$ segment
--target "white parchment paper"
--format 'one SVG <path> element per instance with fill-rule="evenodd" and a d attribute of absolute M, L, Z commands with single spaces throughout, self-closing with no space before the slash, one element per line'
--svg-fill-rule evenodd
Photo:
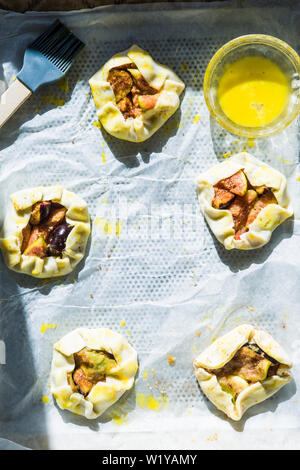
<path fill-rule="evenodd" d="M 300 244 L 298 163 L 299 159 L 298 121 L 271 138 L 249 141 L 229 134 L 211 119 L 204 101 L 202 87 L 204 72 L 210 57 L 227 40 L 248 33 L 273 34 L 300 50 L 300 2 L 247 2 L 248 6 L 242 7 L 238 1 L 205 4 L 143 5 L 108 7 L 66 14 L 30 13 L 24 15 L 0 12 L 0 78 L 3 88 L 11 83 L 21 66 L 25 47 L 58 15 L 87 45 L 72 67 L 65 81 L 39 89 L 0 132 L 0 196 L 2 221 L 10 193 L 29 186 L 60 184 L 78 193 L 87 200 L 93 224 L 92 235 L 86 258 L 75 272 L 64 278 L 42 281 L 11 272 L 0 260 L 0 339 L 6 346 L 6 364 L 0 365 L 0 438 L 0 447 L 11 447 L 13 442 L 28 448 L 164 449 L 203 448 L 299 448 L 300 413 L 298 384 L 300 379 Z M 260 250 L 248 252 L 226 251 L 210 233 L 198 209 L 194 180 L 198 173 L 223 160 L 222 154 L 246 150 L 280 170 L 287 176 L 296 216 L 274 231 L 271 242 Z M 211 405 L 201 394 L 192 370 L 192 359 L 216 337 L 243 322 L 249 322 L 266 329 L 288 350 L 294 362 L 294 381 L 272 398 L 248 411 L 240 423 L 233 423 Z M 134 43 L 146 48 L 155 59 L 173 68 L 186 84 L 181 108 L 151 139 L 141 144 L 131 144 L 110 137 L 96 125 L 96 112 L 87 80 L 112 55 Z M 49 373 L 53 343 L 76 326 L 109 327 L 125 335 L 139 353 L 139 368 L 135 388 L 98 420 L 89 421 L 58 409 L 49 393 Z M 177 360 L 169 365 L 168 354 Z"/>

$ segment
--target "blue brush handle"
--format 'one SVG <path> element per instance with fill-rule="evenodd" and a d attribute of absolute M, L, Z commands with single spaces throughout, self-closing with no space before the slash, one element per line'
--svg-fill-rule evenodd
<path fill-rule="evenodd" d="M 22 82 L 34 93 L 41 85 L 55 81 L 63 77 L 64 74 L 45 57 L 37 51 L 29 48 L 30 49 L 26 49 L 24 59 L 23 66 L 20 72 L 18 73 L 17 78 Z"/>

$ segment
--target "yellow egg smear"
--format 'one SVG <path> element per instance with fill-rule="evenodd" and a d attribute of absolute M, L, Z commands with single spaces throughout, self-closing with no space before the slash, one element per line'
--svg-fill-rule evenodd
<path fill-rule="evenodd" d="M 139 407 L 153 411 L 159 411 L 166 405 L 167 401 L 167 396 L 163 394 L 161 397 L 155 398 L 154 396 L 141 393 L 137 392 L 136 395 L 136 402 Z"/>
<path fill-rule="evenodd" d="M 223 75 L 220 80 L 218 88 L 218 100 L 223 111 L 227 117 L 239 125 L 249 127 L 264 127 L 276 119 L 282 112 L 287 104 L 290 91 L 289 81 L 279 67 L 267 58 L 253 56 L 244 58 L 234 63 L 228 64 Z"/>

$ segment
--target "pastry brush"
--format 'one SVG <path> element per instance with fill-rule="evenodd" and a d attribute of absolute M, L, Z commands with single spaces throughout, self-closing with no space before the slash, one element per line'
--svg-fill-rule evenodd
<path fill-rule="evenodd" d="M 69 69 L 73 60 L 78 53 L 85 45 L 57 19 L 53 24 L 26 49 L 22 68 L 15 80 L 5 92 L 1 95 L 0 102 L 0 128 L 15 112 L 41 85 L 55 81 L 63 77 Z"/>

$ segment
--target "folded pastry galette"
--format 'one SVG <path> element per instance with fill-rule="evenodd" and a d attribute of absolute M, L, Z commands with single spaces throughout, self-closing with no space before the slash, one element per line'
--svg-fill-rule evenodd
<path fill-rule="evenodd" d="M 6 264 L 12 270 L 40 278 L 46 278 L 64 275 L 72 271 L 84 256 L 86 245 L 90 232 L 90 221 L 86 202 L 75 194 L 66 190 L 59 186 L 39 187 L 22 190 L 12 194 L 10 198 L 11 202 L 2 231 L 1 246 Z"/>
<path fill-rule="evenodd" d="M 293 215 L 293 210 L 291 206 L 286 187 L 286 178 L 279 172 L 246 152 L 242 152 L 213 167 L 205 173 L 201 174 L 197 180 L 200 208 L 207 222 L 217 239 L 228 249 L 236 248 L 245 250 L 259 248 L 266 244 L 270 239 L 274 229 L 289 217 Z"/>
<path fill-rule="evenodd" d="M 263 401 L 275 393 L 292 379 L 290 372 L 291 363 L 286 353 L 282 348 L 268 333 L 250 325 L 245 324 L 236 328 L 215 341 L 194 360 L 194 366 L 196 377 L 203 392 L 215 406 L 233 420 L 239 420 L 248 408 Z"/>
<path fill-rule="evenodd" d="M 89 81 L 95 103 L 98 110 L 98 118 L 107 132 L 120 139 L 135 142 L 140 142 L 144 141 L 157 131 L 170 116 L 174 114 L 180 104 L 179 97 L 185 86 L 176 74 L 169 68 L 155 62 L 149 54 L 134 44 L 131 48 L 112 57 Z"/>
<path fill-rule="evenodd" d="M 134 383 L 134 379 L 138 366 L 136 353 L 124 337 L 117 333 L 105 328 L 96 329 L 78 328 L 65 336 L 58 342 L 54 346 L 51 374 L 51 391 L 61 409 L 66 409 L 76 414 L 82 415 L 89 419 L 93 419 L 99 416 L 122 396 L 124 392 L 130 389 Z"/>

